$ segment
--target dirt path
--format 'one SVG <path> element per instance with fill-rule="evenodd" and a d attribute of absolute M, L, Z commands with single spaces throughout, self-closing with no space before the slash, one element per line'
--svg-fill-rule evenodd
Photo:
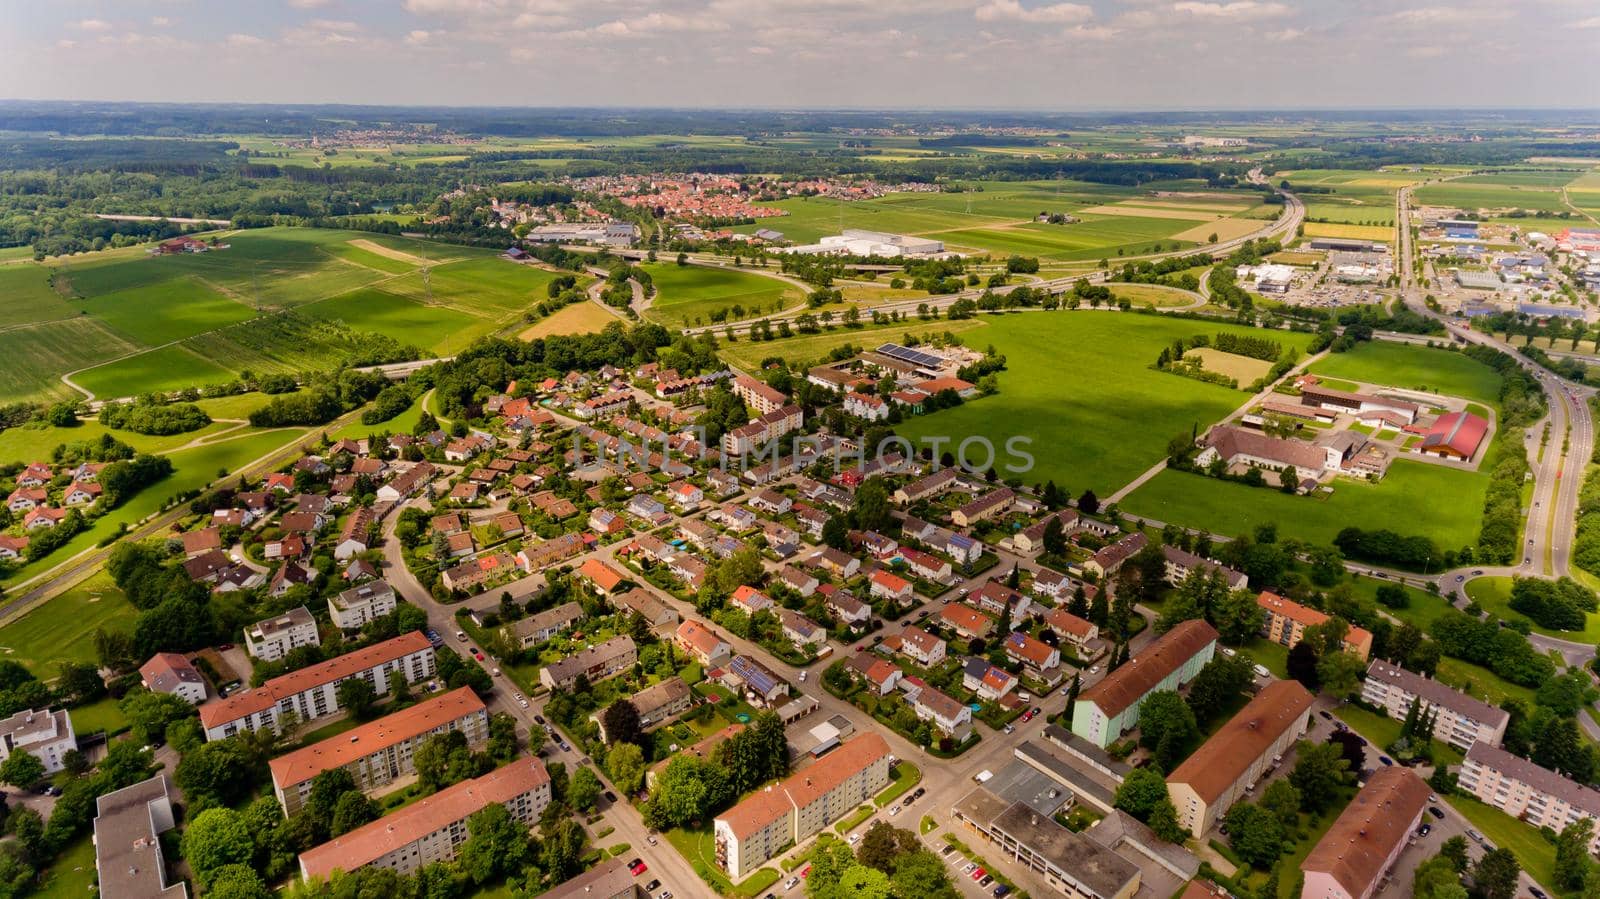
<path fill-rule="evenodd" d="M 383 257 L 421 267 L 430 266 L 436 264 L 430 260 L 415 256 L 393 248 L 387 247 L 364 238 L 358 238 L 347 241 L 349 245 Z"/>

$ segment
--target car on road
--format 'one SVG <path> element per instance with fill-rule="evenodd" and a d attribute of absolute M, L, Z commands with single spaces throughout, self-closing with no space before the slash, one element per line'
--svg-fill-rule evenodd
<path fill-rule="evenodd" d="M 648 844 L 653 846 L 658 845 L 658 838 L 653 834 L 647 835 L 647 840 Z"/>
<path fill-rule="evenodd" d="M 1419 836 L 1425 837 L 1430 833 L 1432 828 L 1431 824 L 1425 823 L 1418 828 L 1417 832 Z"/>
<path fill-rule="evenodd" d="M 806 682 L 808 675 L 808 671 L 803 670 L 799 672 L 798 680 L 803 683 Z"/>
<path fill-rule="evenodd" d="M 629 862 L 629 869 L 633 876 L 639 876 L 647 870 L 647 865 L 639 858 L 635 858 Z"/>
<path fill-rule="evenodd" d="M 660 885 L 660 881 L 656 879 L 651 881 L 645 886 L 645 890 L 648 892 L 656 890 Z"/>
<path fill-rule="evenodd" d="M 1467 836 L 1475 842 L 1483 843 L 1484 841 L 1483 835 L 1474 829 L 1469 829 L 1467 832 Z"/>
<path fill-rule="evenodd" d="M 1254 673 L 1259 677 L 1265 678 L 1270 677 L 1271 672 L 1264 666 L 1256 663 L 1253 668 Z"/>
<path fill-rule="evenodd" d="M 1480 576 L 1484 573 L 1482 569 L 1477 569 L 1472 571 L 1473 576 Z"/>
<path fill-rule="evenodd" d="M 892 817 L 896 815 L 901 811 L 903 807 L 898 805 L 890 808 L 888 814 Z"/>
<path fill-rule="evenodd" d="M 1538 887 L 1530 887 L 1530 894 L 1536 898 L 1534 899 L 1548 899 L 1547 894 Z"/>
<path fill-rule="evenodd" d="M 1010 724 L 1005 724 L 1002 729 L 1004 734 L 1010 734 L 1014 732 L 1014 727 Z"/>
<path fill-rule="evenodd" d="M 457 631 L 455 636 L 458 641 L 463 643 L 467 642 L 467 634 L 463 631 Z"/>
<path fill-rule="evenodd" d="M 538 724 L 542 726 L 546 724 L 545 718 L 538 714 L 533 715 L 534 721 Z"/>
<path fill-rule="evenodd" d="M 1465 577 L 1464 575 L 1457 575 L 1455 579 L 1458 584 L 1464 581 Z"/>
<path fill-rule="evenodd" d="M 605 798 L 608 802 L 614 803 L 617 801 L 617 797 L 615 793 L 607 789 L 603 794 Z"/>
<path fill-rule="evenodd" d="M 1331 720 L 1332 718 L 1331 714 L 1325 710 L 1319 710 L 1318 714 L 1323 718 L 1327 720 Z"/>
<path fill-rule="evenodd" d="M 500 677 L 502 673 L 498 667 L 492 668 L 492 676 L 496 677 Z"/>
<path fill-rule="evenodd" d="M 1386 766 L 1391 766 L 1394 764 L 1392 760 L 1386 756 L 1380 755 L 1379 758 L 1380 763 Z"/>
<path fill-rule="evenodd" d="M 1094 674 L 1099 673 L 1100 669 L 1098 665 L 1090 666 L 1089 673 Z"/>
<path fill-rule="evenodd" d="M 1437 819 L 1442 819 L 1445 817 L 1445 813 L 1441 809 L 1436 806 L 1429 806 L 1428 813 Z"/>
<path fill-rule="evenodd" d="M 1011 892 L 1011 888 L 1007 885 L 1001 884 L 995 888 L 992 895 L 998 899 L 1007 895 Z"/>
<path fill-rule="evenodd" d="M 847 842 L 852 846 L 861 840 L 861 833 L 857 832 L 850 835 Z"/>
<path fill-rule="evenodd" d="M 1026 723 L 1030 721 L 1039 714 L 1039 708 L 1032 708 L 1024 713 L 1021 720 Z"/>
<path fill-rule="evenodd" d="M 1231 657 L 1235 656 L 1238 652 L 1230 647 L 1223 646 L 1225 647 L 1220 648 L 1224 655 Z"/>
<path fill-rule="evenodd" d="M 786 881 L 784 888 L 787 891 L 792 889 L 799 884 L 800 880 L 799 876 L 795 876 Z"/>

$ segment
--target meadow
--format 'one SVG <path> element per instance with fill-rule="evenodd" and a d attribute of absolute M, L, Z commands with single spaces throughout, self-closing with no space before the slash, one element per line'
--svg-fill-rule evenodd
<path fill-rule="evenodd" d="M 650 276 L 657 292 L 645 316 L 651 319 L 675 327 L 711 324 L 713 315 L 724 310 L 729 310 L 729 322 L 738 320 L 731 311 L 735 305 L 743 308 L 742 317 L 774 312 L 798 305 L 804 300 L 804 292 L 794 284 L 732 268 L 715 268 L 664 263 L 656 263 L 643 266 Z"/>
<path fill-rule="evenodd" d="M 40 679 L 55 678 L 61 662 L 97 663 L 93 637 L 96 630 L 131 631 L 137 612 L 103 569 L 62 593 L 0 625 L 0 657 L 20 663 Z"/>
<path fill-rule="evenodd" d="M 593 301 L 582 301 L 568 306 L 542 319 L 520 333 L 519 337 L 525 340 L 554 335 L 594 333 L 601 330 L 611 322 L 622 319 Z"/>
<path fill-rule="evenodd" d="M 1489 474 L 1463 471 L 1398 458 L 1378 485 L 1341 477 L 1334 482 L 1331 498 L 1290 495 L 1268 487 L 1254 487 L 1174 470 L 1165 470 L 1123 500 L 1120 508 L 1132 514 L 1230 536 L 1249 533 L 1262 524 L 1277 524 L 1280 535 L 1328 545 L 1343 527 L 1390 528 L 1401 534 L 1427 534 L 1442 548 L 1455 549 L 1476 543 Z"/>
<path fill-rule="evenodd" d="M 1382 341 L 1367 341 L 1344 353 L 1331 353 L 1311 366 L 1310 371 L 1314 374 L 1360 382 L 1458 396 L 1488 405 L 1497 404 L 1501 378 L 1494 370 L 1462 354 L 1446 350 Z"/>
<path fill-rule="evenodd" d="M 719 355 L 731 364 L 746 370 L 757 370 L 765 359 L 781 358 L 797 365 L 811 365 L 823 360 L 831 351 L 846 345 L 873 346 L 890 341 L 904 342 L 909 336 L 924 340 L 948 332 L 959 336 L 966 345 L 975 345 L 984 338 L 988 323 L 977 319 L 961 319 L 954 321 L 937 320 L 929 321 L 912 320 L 890 325 L 849 328 L 838 326 L 820 333 L 770 341 L 757 342 L 744 339 L 720 345 Z"/>
<path fill-rule="evenodd" d="M 1547 212 L 1559 212 L 1567 209 L 1558 190 L 1550 187 L 1531 187 L 1486 180 L 1468 181 L 1464 179 L 1419 187 L 1414 193 L 1417 202 L 1430 205 L 1458 207 L 1468 211 L 1487 209 L 1516 208 Z M 1482 176 L 1488 179 L 1499 176 Z"/>
<path fill-rule="evenodd" d="M 973 435 L 987 436 L 999 450 L 1010 437 L 1030 437 L 1034 465 L 1022 477 L 1029 483 L 1051 479 L 1076 493 L 1086 488 L 1108 495 L 1163 458 L 1168 441 L 1222 419 L 1242 403 L 1244 394 L 1229 388 L 1154 370 L 1150 367 L 1161 350 L 1177 338 L 1223 331 L 1260 336 L 1263 332 L 1247 328 L 1146 315 L 1083 311 L 1050 313 L 1037 312 L 987 317 L 983 335 L 967 343 L 990 345 L 1007 358 L 1007 369 L 998 375 L 999 393 L 946 411 L 908 419 L 896 431 L 909 438 L 947 437 L 956 442 Z M 1271 339 L 1303 351 L 1310 335 L 1272 331 Z"/>

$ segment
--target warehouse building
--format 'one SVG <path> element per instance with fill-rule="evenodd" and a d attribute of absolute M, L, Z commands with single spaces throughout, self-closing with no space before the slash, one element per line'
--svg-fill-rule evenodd
<path fill-rule="evenodd" d="M 944 252 L 944 244 L 938 240 L 859 229 L 845 229 L 841 234 L 822 238 L 818 243 L 778 249 L 774 252 L 797 254 L 829 254 L 870 257 L 930 256 Z"/>

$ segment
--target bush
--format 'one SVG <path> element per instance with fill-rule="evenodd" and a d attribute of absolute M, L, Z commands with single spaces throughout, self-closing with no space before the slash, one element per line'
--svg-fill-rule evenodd
<path fill-rule="evenodd" d="M 142 401 L 135 403 L 109 403 L 102 407 L 98 420 L 102 424 L 112 429 L 128 430 L 141 434 L 158 436 L 177 434 L 197 430 L 211 423 L 212 419 L 194 403 L 166 404 Z"/>

